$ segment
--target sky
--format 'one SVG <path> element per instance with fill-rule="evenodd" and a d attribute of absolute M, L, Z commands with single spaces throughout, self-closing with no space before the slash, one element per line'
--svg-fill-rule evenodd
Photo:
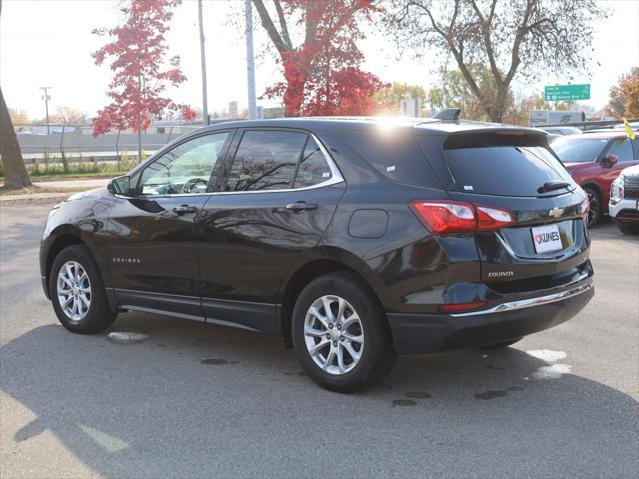
<path fill-rule="evenodd" d="M 94 28 L 115 26 L 119 21 L 118 0 L 3 0 L 0 21 L 0 82 L 8 107 L 26 111 L 31 118 L 44 118 L 44 104 L 39 87 L 51 87 L 50 112 L 58 106 L 69 106 L 92 116 L 109 102 L 106 93 L 111 73 L 107 65 L 97 67 L 89 55 L 105 42 L 91 33 Z M 247 106 L 246 56 L 243 29 L 242 1 L 234 0 L 205 0 L 204 5 L 209 111 L 227 110 L 229 101 L 238 101 L 240 110 Z M 585 103 L 597 110 L 607 103 L 609 89 L 622 74 L 639 64 L 639 0 L 601 0 L 601 4 L 613 11 L 607 20 L 596 25 L 593 39 L 594 61 L 587 75 L 575 77 L 572 83 L 590 83 L 592 99 Z M 201 81 L 197 2 L 193 0 L 184 0 L 175 12 L 167 38 L 171 55 L 180 55 L 182 69 L 189 80 L 175 89 L 168 89 L 169 95 L 178 102 L 201 108 Z M 428 54 L 418 60 L 405 56 L 397 59 L 397 47 L 373 26 L 366 28 L 367 38 L 359 43 L 366 59 L 363 68 L 376 74 L 385 82 L 402 82 L 421 85 L 428 88 L 437 82 L 437 75 L 432 69 L 436 57 Z M 255 51 L 257 56 L 256 71 L 256 89 L 258 96 L 270 85 L 282 78 L 271 51 L 263 51 L 267 39 L 256 21 Z M 515 92 L 526 95 L 542 92 L 544 83 L 534 84 L 514 83 Z M 568 83 L 568 78 L 556 77 L 548 79 L 551 83 Z M 262 106 L 277 106 L 277 102 L 257 100 Z"/>

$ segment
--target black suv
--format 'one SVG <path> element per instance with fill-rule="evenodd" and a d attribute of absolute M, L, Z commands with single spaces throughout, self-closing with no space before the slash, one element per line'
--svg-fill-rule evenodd
<path fill-rule="evenodd" d="M 344 392 L 360 389 L 384 378 L 399 354 L 425 353 L 470 346 L 505 347 L 529 334 L 554 326 L 578 314 L 594 294 L 586 222 L 589 200 L 548 147 L 546 134 L 537 130 L 463 121 L 423 120 L 390 122 L 372 118 L 312 118 L 230 122 L 207 127 L 178 138 L 128 174 L 113 180 L 108 187 L 74 195 L 51 211 L 42 239 L 40 258 L 42 284 L 62 325 L 74 333 L 95 333 L 109 328 L 118 313 L 135 310 L 283 335 L 293 347 L 305 372 L 324 388 Z"/>

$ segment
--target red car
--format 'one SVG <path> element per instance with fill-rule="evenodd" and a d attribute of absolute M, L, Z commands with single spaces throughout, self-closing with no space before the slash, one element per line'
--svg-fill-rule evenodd
<path fill-rule="evenodd" d="M 551 146 L 577 183 L 586 191 L 590 200 L 589 226 L 596 224 L 603 213 L 607 213 L 611 184 L 624 168 L 634 165 L 639 163 L 639 142 L 628 138 L 625 131 L 610 131 L 563 136 L 552 142 Z"/>

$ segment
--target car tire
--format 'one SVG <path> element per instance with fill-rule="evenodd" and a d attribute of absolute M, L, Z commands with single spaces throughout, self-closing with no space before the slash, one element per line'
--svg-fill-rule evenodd
<path fill-rule="evenodd" d="M 601 200 L 599 192 L 595 188 L 587 186 L 583 188 L 587 195 L 588 195 L 589 203 L 588 221 L 587 226 L 590 228 L 597 224 L 601 216 Z"/>
<path fill-rule="evenodd" d="M 69 331 L 80 334 L 90 334 L 104 331 L 112 325 L 117 315 L 110 308 L 102 279 L 94 259 L 89 250 L 84 245 L 73 245 L 64 249 L 57 255 L 52 264 L 49 280 L 49 290 L 54 309 L 60 323 Z"/>
<path fill-rule="evenodd" d="M 520 337 L 518 338 L 513 339 L 506 341 L 497 343 L 489 345 L 483 346 L 483 349 L 500 349 L 508 347 L 520 341 L 524 337 Z"/>
<path fill-rule="evenodd" d="M 396 358 L 389 326 L 386 315 L 373 292 L 352 273 L 341 272 L 321 276 L 310 282 L 299 295 L 294 306 L 292 320 L 292 340 L 297 357 L 306 374 L 323 388 L 340 393 L 350 393 L 367 388 L 381 381 L 391 370 Z"/>
<path fill-rule="evenodd" d="M 628 235 L 639 235 L 639 224 L 631 224 L 616 222 L 617 226 L 622 233 Z"/>

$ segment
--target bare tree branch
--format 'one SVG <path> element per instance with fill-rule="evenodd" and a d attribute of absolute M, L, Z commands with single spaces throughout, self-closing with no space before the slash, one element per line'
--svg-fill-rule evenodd
<path fill-rule="evenodd" d="M 261 20 L 261 22 L 271 40 L 280 54 L 292 49 L 285 42 L 275 26 L 269 14 L 267 9 L 262 0 L 252 0 L 257 10 Z"/>
<path fill-rule="evenodd" d="M 607 9 L 595 0 L 457 0 L 453 1 L 419 0 L 388 0 L 384 21 L 386 28 L 401 49 L 412 49 L 418 57 L 427 45 L 449 56 L 442 55 L 444 63 L 452 56 L 472 92 L 482 104 L 485 111 L 493 121 L 500 121 L 512 99 L 511 85 L 517 76 L 524 78 L 536 78 L 549 71 L 583 70 L 589 58 L 588 53 L 592 40 L 593 25 L 596 20 L 607 17 Z M 489 72 L 490 77 L 475 78 L 477 64 Z"/>
<path fill-rule="evenodd" d="M 292 49 L 292 43 L 290 38 L 287 24 L 283 9 L 280 0 L 273 0 L 277 13 L 279 21 L 282 34 L 282 39 L 285 44 L 290 49 Z"/>

